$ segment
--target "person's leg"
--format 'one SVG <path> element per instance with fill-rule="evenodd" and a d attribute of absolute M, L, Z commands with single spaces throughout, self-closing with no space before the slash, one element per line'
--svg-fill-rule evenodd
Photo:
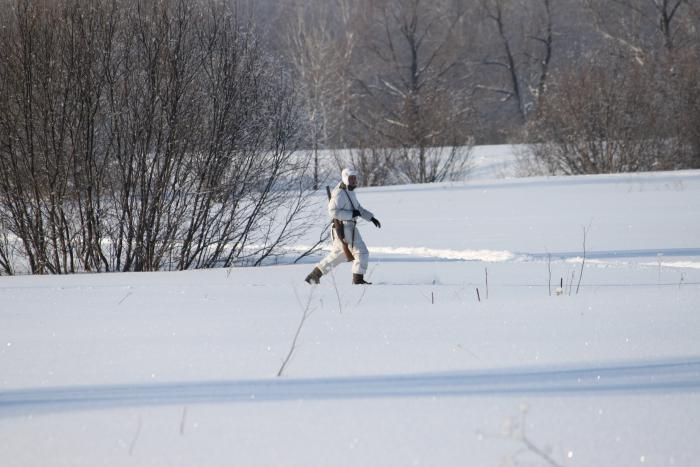
<path fill-rule="evenodd" d="M 328 273 L 333 268 L 345 260 L 345 256 L 343 250 L 340 240 L 334 240 L 332 250 L 319 262 L 311 273 L 306 277 L 305 281 L 310 284 L 319 284 L 321 276 Z"/>
<path fill-rule="evenodd" d="M 352 266 L 353 280 L 353 284 L 369 284 L 364 279 L 364 275 L 366 272 L 368 266 L 369 254 L 368 250 L 359 232 L 359 230 L 355 229 L 354 244 L 351 250 L 355 259 Z"/>
<path fill-rule="evenodd" d="M 327 274 L 330 270 L 346 260 L 342 245 L 341 240 L 334 240 L 332 251 L 318 263 L 317 267 L 323 274 Z"/>

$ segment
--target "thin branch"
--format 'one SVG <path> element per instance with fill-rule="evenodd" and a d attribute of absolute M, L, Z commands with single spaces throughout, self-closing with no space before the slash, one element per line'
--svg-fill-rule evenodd
<path fill-rule="evenodd" d="M 552 275 L 551 270 L 551 254 L 549 253 L 547 253 L 548 263 L 548 289 L 550 297 L 552 293 L 551 290 L 551 279 Z"/>
<path fill-rule="evenodd" d="M 313 312 L 315 310 L 309 309 L 312 301 L 315 288 L 312 288 L 309 294 L 306 304 L 302 305 L 301 301 L 295 286 L 294 292 L 297 302 L 302 310 L 302 315 L 294 337 L 287 355 L 282 364 L 276 376 L 281 377 L 293 354 L 296 349 L 297 341 L 304 325 L 306 321 Z"/>
<path fill-rule="evenodd" d="M 342 302 L 337 284 L 335 277 L 334 271 L 335 270 L 331 269 L 331 278 L 338 302 L 339 314 L 342 314 Z"/>
<path fill-rule="evenodd" d="M 136 430 L 129 447 L 129 456 L 132 456 L 136 443 L 139 438 L 142 429 L 142 425 L 143 425 L 141 416 L 139 416 Z"/>
<path fill-rule="evenodd" d="M 529 451 L 535 454 L 554 467 L 564 467 L 558 463 L 551 457 L 541 449 L 532 442 L 527 436 L 523 436 L 522 442 Z"/>
<path fill-rule="evenodd" d="M 581 269 L 577 286 L 576 293 L 577 295 L 579 292 L 580 286 L 585 265 L 586 255 L 586 243 L 587 229 L 584 225 L 583 230 L 583 258 L 581 266 Z"/>
<path fill-rule="evenodd" d="M 185 428 L 188 409 L 187 406 L 184 406 L 181 418 L 180 427 L 180 435 L 184 435 Z"/>

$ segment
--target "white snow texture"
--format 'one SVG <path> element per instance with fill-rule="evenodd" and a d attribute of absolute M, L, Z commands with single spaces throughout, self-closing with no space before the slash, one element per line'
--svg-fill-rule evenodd
<path fill-rule="evenodd" d="M 369 286 L 351 286 L 350 264 L 342 264 L 313 287 L 302 282 L 323 251 L 299 264 L 180 272 L 0 277 L 0 463 L 3 467 L 92 466 L 554 466 L 700 466 L 700 171 L 598 176 L 494 179 L 496 166 L 505 176 L 509 147 L 479 148 L 475 178 L 457 183 L 358 189 L 358 199 L 382 221 L 381 230 L 366 222 L 359 226 L 370 250 Z M 326 222 L 324 194 L 319 191 L 317 221 L 289 255 L 314 243 Z M 296 345 L 281 377 L 276 376 L 299 329 Z"/>

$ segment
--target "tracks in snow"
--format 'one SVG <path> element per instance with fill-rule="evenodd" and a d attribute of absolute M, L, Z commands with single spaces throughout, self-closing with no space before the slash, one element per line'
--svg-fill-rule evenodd
<path fill-rule="evenodd" d="M 489 262 L 545 261 L 550 257 L 554 260 L 580 259 L 583 255 L 583 251 L 540 253 L 521 253 L 504 250 L 465 250 L 435 249 L 423 247 L 376 247 L 369 249 L 370 253 L 377 255 L 388 255 L 449 260 L 478 261 Z M 662 248 L 656 249 L 604 250 L 586 252 L 586 259 L 614 259 L 631 258 L 700 257 L 700 248 Z"/>
<path fill-rule="evenodd" d="M 700 393 L 700 356 L 680 359 L 653 360 L 607 365 L 568 365 L 556 367 L 502 369 L 405 375 L 385 375 L 337 378 L 291 379 L 273 379 L 152 384 L 85 386 L 15 390 L 0 392 L 0 417 L 23 416 L 33 414 L 116 408 L 122 407 L 229 403 L 259 403 L 268 401 L 335 400 L 368 398 L 508 396 L 561 396 L 651 393 Z"/>
<path fill-rule="evenodd" d="M 546 261 L 550 258 L 555 261 L 563 261 L 580 262 L 583 256 L 583 251 L 545 252 L 515 252 L 507 250 L 468 249 L 464 250 L 432 248 L 424 247 L 369 247 L 369 251 L 373 258 L 386 262 L 424 262 L 447 261 L 478 261 L 490 263 L 511 262 L 541 262 Z M 654 259 L 653 266 L 658 266 L 660 259 L 663 266 L 674 267 L 695 268 L 700 269 L 700 248 L 658 248 L 654 249 L 629 249 L 586 251 L 586 259 L 601 264 L 614 261 L 628 259 Z M 296 246 L 286 248 L 291 253 L 301 253 L 309 250 L 311 246 Z M 670 258 L 692 258 L 688 261 L 666 261 Z M 311 258 L 308 262 L 315 262 L 316 258 Z M 639 263 L 645 265 L 651 265 L 651 262 Z"/>

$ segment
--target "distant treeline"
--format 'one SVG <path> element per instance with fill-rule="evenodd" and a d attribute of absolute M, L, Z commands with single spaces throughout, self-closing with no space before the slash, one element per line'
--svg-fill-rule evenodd
<path fill-rule="evenodd" d="M 331 148 L 398 149 L 377 155 L 371 170 L 381 172 L 382 155 L 389 156 L 386 166 L 411 161 L 417 168 L 413 181 L 433 181 L 418 161 L 407 160 L 407 148 L 514 142 L 539 144 L 534 162 L 542 170 L 565 173 L 589 173 L 700 167 L 700 0 L 286 0 L 258 0 L 250 3 L 257 27 L 266 33 L 266 47 L 281 57 L 293 72 L 306 109 L 305 147 Z"/>

